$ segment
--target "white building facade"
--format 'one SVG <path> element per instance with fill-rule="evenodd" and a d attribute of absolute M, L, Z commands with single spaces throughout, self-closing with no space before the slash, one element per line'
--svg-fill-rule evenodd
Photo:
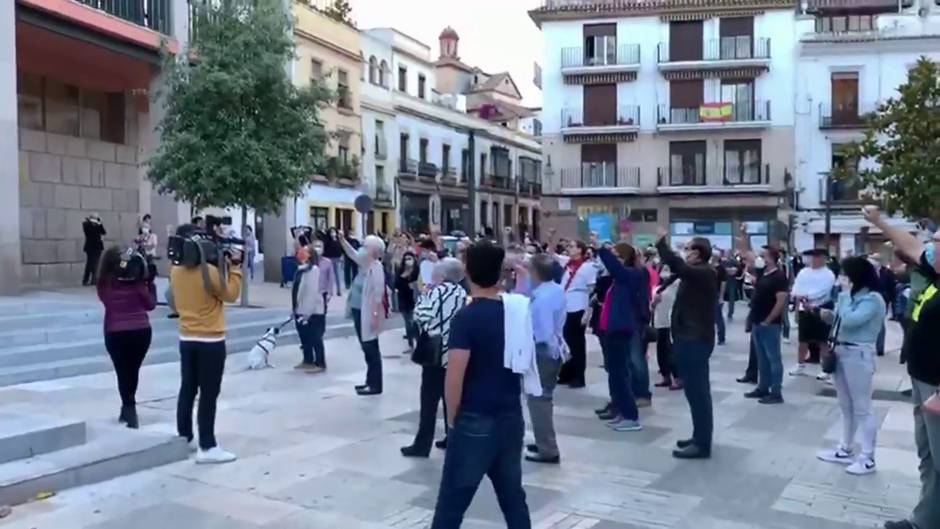
<path fill-rule="evenodd" d="M 569 236 L 586 236 L 587 231 L 597 231 L 603 238 L 626 239 L 642 245 L 652 242 L 657 225 L 669 225 L 675 242 L 694 235 L 708 236 L 717 247 L 730 249 L 741 225 L 746 226 L 753 244 L 785 240 L 793 172 L 795 44 L 793 0 L 776 0 L 633 3 L 599 0 L 590 4 L 571 0 L 547 0 L 529 15 L 543 30 L 545 45 L 542 67 L 543 106 L 541 116 L 546 179 L 544 223 Z"/>
<path fill-rule="evenodd" d="M 394 227 L 416 232 L 438 229 L 441 233 L 495 231 L 511 226 L 516 233 L 533 235 L 537 232 L 541 183 L 541 149 L 534 136 L 502 127 L 466 113 L 466 96 L 462 94 L 442 94 L 437 92 L 436 66 L 429 46 L 390 27 L 364 30 L 363 51 L 366 64 L 377 63 L 381 75 L 383 60 L 389 64 L 389 77 L 380 76 L 379 83 L 370 83 L 367 70 L 363 93 L 364 168 L 375 178 L 376 204 L 392 207 L 395 211 Z"/>
<path fill-rule="evenodd" d="M 908 72 L 922 55 L 940 61 L 940 9 L 933 0 L 915 1 L 898 2 L 861 0 L 852 2 L 815 1 L 807 4 L 808 9 L 797 18 L 796 26 L 799 43 L 796 110 L 797 213 L 794 229 L 794 243 L 797 248 L 825 247 L 827 201 L 830 213 L 830 248 L 833 253 L 841 255 L 874 251 L 883 240 L 878 234 L 862 235 L 862 228 L 868 225 L 860 215 L 861 204 L 858 187 L 835 180 L 826 178 L 833 167 L 857 163 L 843 156 L 842 146 L 864 138 L 865 116 L 886 100 L 897 95 L 897 87 L 907 81 Z M 910 223 L 897 217 L 891 221 L 909 230 L 915 227 Z"/>

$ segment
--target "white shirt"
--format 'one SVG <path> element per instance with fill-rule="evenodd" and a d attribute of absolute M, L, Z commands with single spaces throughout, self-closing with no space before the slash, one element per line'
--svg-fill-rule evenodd
<path fill-rule="evenodd" d="M 425 259 L 420 263 L 419 268 L 419 274 L 422 284 L 430 286 L 433 282 L 433 274 L 435 263 L 429 260 L 430 259 Z"/>
<path fill-rule="evenodd" d="M 805 305 L 809 307 L 818 307 L 830 301 L 832 292 L 836 279 L 832 271 L 828 267 L 824 266 L 817 269 L 809 267 L 804 268 L 798 273 L 793 285 L 791 292 L 792 297 L 806 297 L 807 301 Z"/>
<path fill-rule="evenodd" d="M 589 305 L 590 296 L 597 278 L 598 268 L 593 261 L 585 261 L 577 270 L 573 279 L 570 278 L 570 273 L 566 266 L 571 259 L 566 256 L 556 255 L 555 257 L 561 266 L 566 267 L 561 283 L 562 288 L 565 289 L 566 308 L 566 312 L 570 313 L 587 310 Z"/>

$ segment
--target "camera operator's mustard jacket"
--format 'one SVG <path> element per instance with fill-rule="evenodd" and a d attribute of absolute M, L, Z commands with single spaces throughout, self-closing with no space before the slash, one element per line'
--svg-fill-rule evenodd
<path fill-rule="evenodd" d="M 181 338 L 212 339 L 225 339 L 225 326 L 223 306 L 224 302 L 234 303 L 239 298 L 242 279 L 241 270 L 236 267 L 229 268 L 225 284 L 221 285 L 218 269 L 214 266 L 208 266 L 209 279 L 215 293 L 210 294 L 205 287 L 200 267 L 187 268 L 182 266 L 172 266 L 170 273 L 170 281 L 175 307 L 179 315 L 179 330 Z"/>

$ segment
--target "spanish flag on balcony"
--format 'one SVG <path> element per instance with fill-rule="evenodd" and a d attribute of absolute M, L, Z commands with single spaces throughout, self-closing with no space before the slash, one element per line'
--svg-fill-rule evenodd
<path fill-rule="evenodd" d="M 732 103 L 720 102 L 714 103 L 705 103 L 700 106 L 700 118 L 701 122 L 722 122 L 730 120 L 733 112 L 733 107 Z"/>

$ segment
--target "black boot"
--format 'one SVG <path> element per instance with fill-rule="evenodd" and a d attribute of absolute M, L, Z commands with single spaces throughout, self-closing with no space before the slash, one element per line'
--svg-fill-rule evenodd
<path fill-rule="evenodd" d="M 137 414 L 135 406 L 122 406 L 121 416 L 126 424 L 128 428 L 134 429 L 138 429 L 139 423 Z"/>

